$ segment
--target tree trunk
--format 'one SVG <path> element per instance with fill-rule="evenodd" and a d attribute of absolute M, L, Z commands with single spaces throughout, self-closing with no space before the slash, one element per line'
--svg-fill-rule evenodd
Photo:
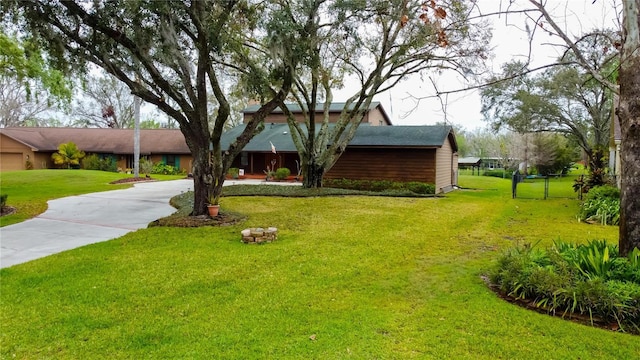
<path fill-rule="evenodd" d="M 303 188 L 322 188 L 322 182 L 325 170 L 324 166 L 318 164 L 314 161 L 307 164 L 304 173 Z"/>
<path fill-rule="evenodd" d="M 621 146 L 621 197 L 619 243 L 620 255 L 625 256 L 635 247 L 640 249 L 640 199 L 638 195 L 640 191 L 640 72 L 636 69 L 640 69 L 640 56 L 627 60 L 631 63 L 620 70 L 621 85 L 620 90 L 620 100 L 619 115 L 622 133 Z"/>
<path fill-rule="evenodd" d="M 213 182 L 213 169 L 209 159 L 209 153 L 208 148 L 205 147 L 196 153 L 193 153 L 194 158 L 193 169 L 194 193 L 194 200 L 192 216 L 195 216 L 208 214 L 207 206 L 209 203 L 209 197 Z"/>
<path fill-rule="evenodd" d="M 625 37 L 621 60 L 619 76 L 620 86 L 620 101 L 618 109 L 621 131 L 621 195 L 619 241 L 620 255 L 625 256 L 635 248 L 640 248 L 640 179 L 640 71 L 640 35 L 639 31 L 640 25 L 640 0 L 625 0 L 623 4 Z"/>

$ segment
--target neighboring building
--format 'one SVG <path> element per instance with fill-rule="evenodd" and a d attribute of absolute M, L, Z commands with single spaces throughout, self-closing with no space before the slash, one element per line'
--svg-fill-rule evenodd
<path fill-rule="evenodd" d="M 464 158 L 459 158 L 458 163 L 458 168 L 468 169 L 471 168 L 472 170 L 472 175 L 476 175 L 476 168 L 478 176 L 480 172 L 480 168 L 482 165 L 482 159 L 478 157 L 466 157 Z"/>
<path fill-rule="evenodd" d="M 437 193 L 450 191 L 457 182 L 457 144 L 451 126 L 389 126 L 391 123 L 381 105 L 377 102 L 365 116 L 362 124 L 358 129 L 354 138 L 334 166 L 325 174 L 325 178 L 337 178 L 406 181 L 417 181 L 435 184 Z M 265 129 L 249 142 L 232 166 L 243 169 L 245 174 L 262 175 L 268 169 L 287 167 L 294 175 L 298 171 L 299 157 L 289 132 L 290 130 L 281 111 L 277 111 L 265 119 Z M 245 128 L 244 124 L 234 128 L 223 134 L 222 147 L 224 150 Z M 338 103 L 331 107 L 336 114 L 335 120 L 345 103 Z M 258 107 L 254 107 L 244 111 L 245 119 Z M 300 114 L 301 110 L 297 109 L 293 114 Z M 322 109 L 321 103 L 318 108 Z"/>
<path fill-rule="evenodd" d="M 362 120 L 362 124 L 368 124 L 372 126 L 387 126 L 392 125 L 390 118 L 379 102 L 372 102 L 369 107 Z M 329 122 L 334 123 L 338 120 L 346 104 L 342 102 L 331 103 L 329 110 Z M 278 106 L 265 120 L 266 124 L 270 123 L 279 124 L 288 122 L 282 110 Z M 246 124 L 261 106 L 256 104 L 249 106 L 243 110 L 243 122 Z M 286 104 L 291 113 L 298 116 L 298 121 L 304 122 L 303 112 L 299 105 L 291 104 Z M 324 103 L 318 103 L 316 107 L 315 115 L 318 122 L 322 122 L 324 114 Z"/>
<path fill-rule="evenodd" d="M 103 158 L 109 157 L 115 160 L 119 169 L 133 168 L 133 129 L 75 128 L 41 128 L 17 127 L 0 129 L 0 171 L 24 170 L 28 161 L 34 169 L 43 169 L 55 167 L 51 159 L 51 155 L 56 152 L 59 145 L 64 143 L 71 142 L 75 143 L 79 149 L 88 154 L 96 154 Z M 140 155 L 149 159 L 155 163 L 163 162 L 181 169 L 187 172 L 191 171 L 193 161 L 190 151 L 180 130 L 168 129 L 141 129 L 140 134 Z"/>

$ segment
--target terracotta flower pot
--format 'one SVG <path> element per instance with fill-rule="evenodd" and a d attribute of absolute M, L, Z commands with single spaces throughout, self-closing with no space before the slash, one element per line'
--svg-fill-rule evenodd
<path fill-rule="evenodd" d="M 219 212 L 219 205 L 208 205 L 208 211 L 210 216 L 213 217 L 217 216 Z"/>

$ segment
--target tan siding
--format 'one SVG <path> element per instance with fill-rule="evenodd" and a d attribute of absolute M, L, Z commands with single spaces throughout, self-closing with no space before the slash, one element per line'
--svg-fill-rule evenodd
<path fill-rule="evenodd" d="M 27 146 L 4 135 L 0 134 L 0 171 L 9 171 L 22 170 L 26 169 L 26 160 L 29 159 L 33 164 L 34 154 L 32 150 Z"/>
<path fill-rule="evenodd" d="M 188 173 L 192 173 L 193 165 L 193 157 L 190 155 L 184 155 L 180 156 L 180 169 Z"/>
<path fill-rule="evenodd" d="M 348 149 L 325 176 L 329 178 L 337 179 L 341 178 L 365 180 L 417 181 L 431 183 L 435 183 L 435 151 L 431 149 Z"/>
<path fill-rule="evenodd" d="M 453 175 L 452 170 L 453 150 L 449 139 L 446 139 L 442 147 L 437 151 L 436 160 L 436 192 L 440 192 L 442 188 L 443 189 L 449 189 L 454 183 Z"/>
<path fill-rule="evenodd" d="M 35 160 L 33 164 L 34 165 L 34 169 L 46 169 L 51 168 L 54 166 L 53 162 L 51 158 L 52 152 L 48 152 L 40 153 L 40 152 L 34 154 Z"/>
<path fill-rule="evenodd" d="M 388 125 L 388 124 L 385 119 L 383 114 L 380 110 L 379 108 L 376 108 L 371 110 L 366 114 L 364 120 L 363 118 L 363 123 L 368 123 L 373 126 L 384 126 Z"/>

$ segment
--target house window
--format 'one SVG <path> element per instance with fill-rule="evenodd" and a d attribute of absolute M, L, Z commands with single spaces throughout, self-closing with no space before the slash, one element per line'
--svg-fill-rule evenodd
<path fill-rule="evenodd" d="M 246 167 L 244 166 L 248 166 L 248 153 L 246 152 L 242 152 L 241 155 L 241 166 Z"/>
<path fill-rule="evenodd" d="M 166 165 L 174 166 L 175 168 L 176 164 L 176 156 L 174 155 L 166 155 Z"/>

